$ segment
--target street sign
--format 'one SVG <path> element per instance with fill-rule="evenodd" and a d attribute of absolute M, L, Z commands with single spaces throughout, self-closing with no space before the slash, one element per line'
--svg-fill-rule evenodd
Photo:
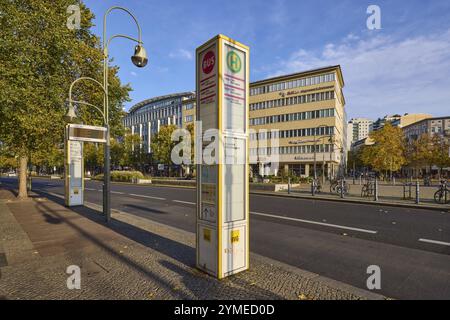
<path fill-rule="evenodd" d="M 102 143 L 106 143 L 106 136 L 107 128 L 103 127 L 92 126 L 76 124 L 69 124 L 67 129 L 68 133 L 68 140 L 75 141 L 91 142 Z"/>
<path fill-rule="evenodd" d="M 223 35 L 219 35 L 197 48 L 196 56 L 197 121 L 201 121 L 201 137 L 209 136 L 212 128 L 217 130 L 218 149 L 215 163 L 208 162 L 201 156 L 195 158 L 203 160 L 197 167 L 197 258 L 196 263 L 198 268 L 220 279 L 245 270 L 249 268 L 249 241 L 248 222 L 249 218 L 248 142 L 249 48 Z M 196 142 L 200 147 L 195 151 L 204 153 L 209 147 L 206 143 Z"/>

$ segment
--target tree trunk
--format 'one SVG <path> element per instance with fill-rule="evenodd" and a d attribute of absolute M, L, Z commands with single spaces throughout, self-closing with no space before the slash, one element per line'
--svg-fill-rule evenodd
<path fill-rule="evenodd" d="M 27 199 L 28 196 L 27 191 L 27 168 L 28 160 L 26 156 L 21 156 L 19 160 L 19 187 L 18 198 L 21 199 Z"/>

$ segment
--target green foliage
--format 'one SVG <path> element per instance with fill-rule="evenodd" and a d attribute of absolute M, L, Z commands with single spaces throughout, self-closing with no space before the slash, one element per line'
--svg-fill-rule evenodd
<path fill-rule="evenodd" d="M 131 134 L 127 133 L 124 138 L 122 145 L 123 151 L 122 156 L 120 161 L 120 165 L 126 167 L 131 167 L 136 169 L 142 166 L 142 164 L 148 160 L 147 155 L 141 145 L 142 142 L 140 136 L 137 134 Z"/>
<path fill-rule="evenodd" d="M 138 179 L 143 179 L 145 178 L 143 174 L 141 172 L 137 171 L 112 171 L 111 174 L 111 179 L 112 181 L 121 182 L 133 182 L 133 180 Z M 103 174 L 95 175 L 94 179 L 99 180 L 103 180 Z"/>
<path fill-rule="evenodd" d="M 449 140 L 448 140 L 441 136 L 437 135 L 435 135 L 432 139 L 432 163 L 441 169 L 443 168 L 450 167 L 450 155 L 449 157 L 450 147 Z"/>
<path fill-rule="evenodd" d="M 26 157 L 30 154 L 41 153 L 41 162 L 54 162 L 52 150 L 63 142 L 64 116 L 67 110 L 66 102 L 70 84 L 81 75 L 99 80 L 103 79 L 102 52 L 99 39 L 91 31 L 94 15 L 80 0 L 60 0 L 56 1 L 36 0 L 0 0 L 0 139 L 15 156 Z M 113 66 L 109 70 L 110 96 L 110 122 L 112 136 L 123 134 L 121 119 L 123 102 L 128 101 L 128 93 L 131 89 L 128 85 L 122 86 L 117 76 L 118 68 Z M 103 105 L 103 93 L 97 86 L 89 82 L 79 82 L 74 89 L 73 99 L 83 100 L 98 106 Z M 67 6 L 78 4 L 81 10 L 81 28 L 73 30 L 67 29 Z M 101 125 L 103 120 L 98 113 L 83 106 L 79 106 L 77 112 L 84 124 Z M 49 159 L 43 159 L 48 152 Z"/>
<path fill-rule="evenodd" d="M 413 167 L 418 168 L 429 166 L 433 165 L 433 150 L 434 148 L 431 140 L 428 134 L 424 134 L 408 144 L 407 151 L 408 164 Z"/>
<path fill-rule="evenodd" d="M 177 143 L 177 142 L 171 140 L 171 134 L 178 128 L 174 125 L 169 125 L 167 126 L 162 126 L 157 134 L 152 138 L 151 145 L 153 156 L 155 160 L 162 164 L 172 164 L 171 157 L 171 152 L 174 147 Z"/>
<path fill-rule="evenodd" d="M 406 164 L 405 149 L 405 142 L 403 133 L 401 129 L 393 126 L 388 122 L 382 129 L 375 131 L 370 134 L 370 139 L 374 141 L 374 145 L 364 147 L 362 153 L 361 157 L 364 164 L 369 166 L 377 172 L 395 172 L 401 169 L 404 164 Z"/>
<path fill-rule="evenodd" d="M 0 170 L 5 169 L 10 170 L 17 167 L 17 160 L 11 152 L 4 145 L 0 144 Z"/>

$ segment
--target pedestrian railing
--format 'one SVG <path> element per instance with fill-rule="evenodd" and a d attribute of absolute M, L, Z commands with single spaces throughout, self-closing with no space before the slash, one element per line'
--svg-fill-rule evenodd
<path fill-rule="evenodd" d="M 323 185 L 321 183 L 321 178 L 317 179 L 312 179 L 309 185 L 302 184 L 294 187 L 289 183 L 288 193 L 305 193 L 313 196 L 328 197 L 335 197 L 353 199 L 363 199 L 373 201 L 381 201 L 385 202 L 390 201 L 399 203 L 400 202 L 422 204 L 437 204 L 447 206 L 450 202 L 450 190 L 448 184 L 442 184 L 437 191 L 434 187 L 424 186 L 421 180 L 399 184 L 395 185 L 374 178 L 370 178 L 362 181 L 362 185 L 359 185 L 357 180 L 352 186 L 352 177 L 348 180 L 344 179 L 339 179 L 333 180 Z"/>

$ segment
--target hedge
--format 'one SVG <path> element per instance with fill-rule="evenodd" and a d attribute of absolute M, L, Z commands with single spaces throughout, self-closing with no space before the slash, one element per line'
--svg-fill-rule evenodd
<path fill-rule="evenodd" d="M 145 178 L 143 174 L 141 172 L 137 171 L 112 171 L 111 174 L 111 181 L 124 182 L 133 182 L 133 180 L 139 179 L 143 179 Z M 103 180 L 103 174 L 99 174 L 94 177 L 95 180 Z"/>

